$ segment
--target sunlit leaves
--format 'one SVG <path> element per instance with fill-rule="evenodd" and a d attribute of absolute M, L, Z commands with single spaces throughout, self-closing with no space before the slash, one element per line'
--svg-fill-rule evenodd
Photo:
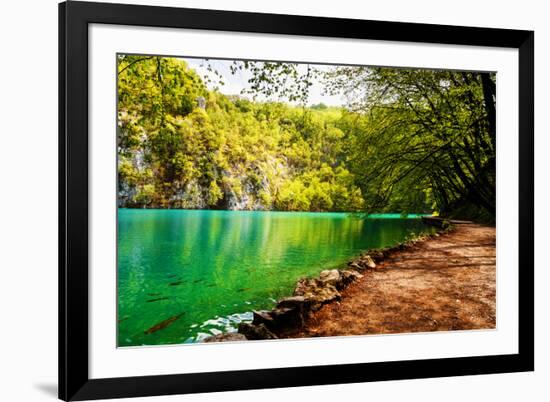
<path fill-rule="evenodd" d="M 229 97 L 205 89 L 201 79 L 180 60 L 151 57 L 127 56 L 119 58 L 119 155 L 126 155 L 119 163 L 120 186 L 126 196 L 124 205 L 144 207 L 269 209 L 326 211 L 333 210 L 361 210 L 363 203 L 360 189 L 355 185 L 352 174 L 344 168 L 343 140 L 346 135 L 338 126 L 341 115 L 341 109 L 319 106 L 308 110 L 279 103 L 258 103 L 237 96 Z M 284 86 L 282 81 L 273 80 L 266 87 L 258 81 L 254 91 L 263 88 L 267 91 L 273 83 L 277 89 L 292 90 L 293 96 L 303 96 L 310 85 L 303 83 L 301 90 L 296 91 L 302 68 L 297 65 L 270 63 L 261 64 L 247 62 L 243 64 L 234 63 L 233 68 L 254 68 L 257 74 L 265 67 L 263 79 L 278 73 L 287 74 L 297 81 Z M 210 74 L 222 79 L 215 69 L 207 68 Z M 199 95 L 204 98 L 204 110 L 196 99 Z"/>
<path fill-rule="evenodd" d="M 313 65 L 292 63 L 236 61 L 230 65 L 230 74 L 246 73 L 248 84 L 242 95 L 226 96 L 205 87 L 222 86 L 226 80 L 207 60 L 202 64 L 208 74 L 201 78 L 181 60 L 151 56 L 118 56 L 118 119 L 119 189 L 123 205 L 135 207 L 267 209 L 305 211 L 431 212 L 435 210 L 450 213 L 473 207 L 494 215 L 495 168 L 494 104 L 494 76 L 484 73 L 365 67 L 317 67 Z M 326 93 L 344 95 L 348 102 L 345 108 L 329 107 L 323 104 L 305 107 L 313 82 L 323 82 Z"/>
<path fill-rule="evenodd" d="M 480 214 L 494 217 L 495 189 L 494 173 L 495 153 L 494 137 L 490 134 L 490 111 L 484 101 L 482 79 L 490 76 L 486 73 L 456 72 L 452 71 L 354 67 L 339 67 L 325 74 L 326 83 L 331 93 L 343 92 L 348 96 L 350 113 L 345 118 L 345 127 L 354 135 L 356 143 L 351 149 L 351 169 L 362 178 L 361 184 L 369 210 L 406 210 L 411 211 L 438 209 L 447 213 L 470 208 L 469 214 Z"/>

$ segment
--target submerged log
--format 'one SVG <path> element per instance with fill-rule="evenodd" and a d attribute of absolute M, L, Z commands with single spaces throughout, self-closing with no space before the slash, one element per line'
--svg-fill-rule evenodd
<path fill-rule="evenodd" d="M 185 314 L 184 312 L 181 313 L 175 316 L 169 318 L 159 323 L 144 331 L 144 334 L 150 334 L 158 331 L 165 328 L 169 325 L 171 324 Z"/>
<path fill-rule="evenodd" d="M 147 303 L 154 302 L 158 301 L 165 300 L 169 299 L 169 297 L 158 297 L 160 298 L 151 299 L 146 301 Z"/>

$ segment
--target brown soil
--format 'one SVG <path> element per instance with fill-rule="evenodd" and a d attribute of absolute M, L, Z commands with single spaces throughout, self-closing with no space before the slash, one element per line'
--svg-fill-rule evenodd
<path fill-rule="evenodd" d="M 471 224 L 467 225 L 457 225 L 454 231 L 418 243 L 403 251 L 396 251 L 379 263 L 377 269 L 366 272 L 363 277 L 343 291 L 341 301 L 328 304 L 312 314 L 303 329 L 290 331 L 279 335 L 285 338 L 417 332 L 495 328 L 496 268 L 495 228 Z"/>

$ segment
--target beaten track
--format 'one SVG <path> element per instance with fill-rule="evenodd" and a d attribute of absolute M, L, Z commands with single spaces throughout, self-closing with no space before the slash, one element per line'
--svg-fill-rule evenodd
<path fill-rule="evenodd" d="M 437 331 L 482 329 L 490 329 L 496 327 L 496 228 L 472 224 L 456 225 L 455 230 L 437 237 L 422 241 L 403 251 L 397 251 L 385 258 L 376 269 L 365 273 L 364 277 L 354 283 L 342 292 L 341 300 L 324 306 L 310 317 L 302 329 L 288 331 L 280 336 L 288 338 Z"/>

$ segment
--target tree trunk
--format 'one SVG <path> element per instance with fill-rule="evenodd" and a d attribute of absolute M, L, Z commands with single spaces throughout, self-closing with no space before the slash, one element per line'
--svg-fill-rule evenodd
<path fill-rule="evenodd" d="M 495 108 L 496 94 L 496 86 L 491 78 L 489 73 L 480 73 L 482 85 L 484 99 L 485 109 L 487 114 L 488 122 L 488 128 L 494 151 L 496 149 L 496 112 Z"/>

